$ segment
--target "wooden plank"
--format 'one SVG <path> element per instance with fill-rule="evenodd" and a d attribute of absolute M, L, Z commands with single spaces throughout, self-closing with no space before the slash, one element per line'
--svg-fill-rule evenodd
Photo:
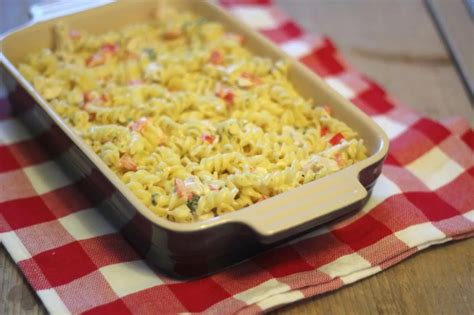
<path fill-rule="evenodd" d="M 348 62 L 363 73 L 378 82 L 396 99 L 432 118 L 440 118 L 457 115 L 465 117 L 474 123 L 474 113 L 459 77 L 422 1 L 388 0 L 341 0 L 337 1 L 319 0 L 276 0 L 279 5 L 308 31 L 325 34 L 332 38 Z"/>
<path fill-rule="evenodd" d="M 474 26 L 473 17 L 470 16 L 468 4 L 461 1 L 437 0 L 426 0 L 427 6 L 434 20 L 434 22 L 447 48 L 451 55 L 455 65 L 462 79 L 472 104 L 474 100 Z M 474 1 L 471 1 L 471 5 L 474 6 Z"/>

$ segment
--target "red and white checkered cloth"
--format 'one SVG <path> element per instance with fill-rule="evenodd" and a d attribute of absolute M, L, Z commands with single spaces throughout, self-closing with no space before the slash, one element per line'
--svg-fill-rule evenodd
<path fill-rule="evenodd" d="M 96 205 L 79 191 L 80 180 L 69 177 L 53 162 L 60 157 L 43 151 L 37 141 L 47 132 L 33 136 L 12 116 L 6 99 L 0 102 L 0 239 L 50 313 L 151 313 L 206 312 L 219 314 L 230 313 L 255 313 L 336 289 L 381 271 L 432 245 L 469 237 L 474 234 L 474 134 L 466 120 L 458 119 L 443 124 L 420 116 L 391 99 L 379 86 L 346 65 L 328 38 L 308 35 L 267 1 L 221 0 L 222 4 L 233 13 L 258 29 L 325 79 L 327 83 L 371 116 L 387 133 L 391 140 L 391 148 L 381 176 L 367 205 L 356 216 L 328 226 L 237 266 L 206 278 L 185 282 L 175 281 L 150 268 L 122 237 L 95 209 Z"/>

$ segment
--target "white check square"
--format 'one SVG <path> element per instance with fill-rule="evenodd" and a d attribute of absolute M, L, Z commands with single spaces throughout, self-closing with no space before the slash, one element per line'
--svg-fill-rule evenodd
<path fill-rule="evenodd" d="M 47 309 L 50 314 L 71 314 L 67 307 L 54 289 L 44 289 L 46 290 L 41 290 L 37 291 L 37 293 L 41 300 L 44 302 Z"/>
<path fill-rule="evenodd" d="M 349 284 L 354 282 L 360 279 L 362 279 L 370 276 L 381 271 L 382 270 L 380 266 L 373 266 L 375 267 L 365 269 L 358 271 L 352 273 L 346 276 L 341 277 L 341 281 L 342 280 L 344 284 Z"/>
<path fill-rule="evenodd" d="M 399 123 L 382 115 L 378 116 L 373 117 L 373 118 L 378 125 L 384 130 L 387 135 L 391 140 L 394 139 L 401 134 L 406 130 L 407 130 L 408 126 Z"/>
<path fill-rule="evenodd" d="M 281 282 L 275 279 L 271 279 L 264 282 L 257 286 L 237 294 L 233 297 L 244 302 L 248 305 L 253 304 L 259 301 L 261 301 L 273 295 L 278 294 L 289 291 L 291 289 L 288 285 Z"/>
<path fill-rule="evenodd" d="M 59 221 L 70 234 L 77 240 L 82 240 L 103 235 L 114 233 L 116 232 L 116 229 L 100 214 L 98 209 L 93 208 L 91 209 L 82 210 L 59 219 Z"/>
<path fill-rule="evenodd" d="M 427 222 L 428 223 L 424 223 L 411 226 L 403 230 L 396 232 L 394 235 L 406 244 L 411 248 L 421 245 L 425 243 L 445 239 L 446 235 L 431 223 Z"/>
<path fill-rule="evenodd" d="M 329 275 L 331 278 L 347 276 L 354 272 L 355 272 L 372 267 L 370 263 L 357 253 L 346 255 L 339 258 L 338 259 L 319 268 L 319 270 Z"/>
<path fill-rule="evenodd" d="M 28 130 L 19 120 L 15 119 L 10 119 L 6 120 L 0 121 L 0 144 L 6 145 L 26 140 L 32 138 L 32 134 Z"/>
<path fill-rule="evenodd" d="M 402 192 L 397 185 L 382 174 L 379 177 L 373 189 L 372 194 L 367 203 L 363 209 L 364 212 L 368 212 L 374 208 L 388 198 L 394 195 L 400 194 Z"/>
<path fill-rule="evenodd" d="M 120 297 L 124 296 L 162 284 L 162 280 L 142 261 L 134 261 L 130 262 L 115 264 L 101 268 L 100 270 L 114 292 Z"/>
<path fill-rule="evenodd" d="M 29 252 L 18 237 L 14 231 L 11 231 L 0 234 L 1 236 L 0 240 L 3 244 L 8 252 L 9 252 L 14 261 L 17 263 L 20 261 L 25 260 L 31 258 L 31 254 Z"/>
<path fill-rule="evenodd" d="M 341 80 L 335 77 L 328 77 L 330 78 L 325 78 L 326 83 L 330 86 L 337 92 L 347 99 L 351 99 L 355 97 L 356 95 L 355 91 L 353 90 L 348 86 Z"/>
<path fill-rule="evenodd" d="M 248 6 L 242 5 L 231 9 L 231 12 L 243 22 L 254 28 L 259 29 L 272 29 L 278 27 L 278 21 L 271 15 L 269 11 L 264 8 L 257 6 L 248 5 Z"/>
<path fill-rule="evenodd" d="M 474 222 L 474 210 L 471 210 L 463 214 L 464 217 L 472 222 Z"/>
<path fill-rule="evenodd" d="M 428 187 L 433 191 L 450 182 L 464 171 L 462 167 L 458 163 L 451 159 L 437 147 L 435 147 L 411 163 L 406 167 Z"/>
<path fill-rule="evenodd" d="M 295 58 L 299 58 L 303 57 L 307 55 L 311 52 L 312 47 L 305 41 L 300 39 L 295 39 L 286 42 L 281 45 L 282 50 L 286 52 L 289 55 Z"/>
<path fill-rule="evenodd" d="M 40 195 L 65 186 L 70 185 L 73 181 L 70 175 L 65 173 L 57 163 L 53 161 L 49 161 L 44 163 L 24 168 L 24 171 L 30 181 L 36 192 Z"/>
<path fill-rule="evenodd" d="M 304 294 L 301 291 L 297 290 L 272 296 L 256 304 L 263 310 L 266 310 L 278 305 L 282 305 L 290 303 L 305 298 Z"/>

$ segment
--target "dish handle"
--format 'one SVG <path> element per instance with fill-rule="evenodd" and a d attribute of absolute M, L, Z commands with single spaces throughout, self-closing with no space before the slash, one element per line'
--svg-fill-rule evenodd
<path fill-rule="evenodd" d="M 282 194 L 258 203 L 253 211 L 249 211 L 249 215 L 242 217 L 241 222 L 251 227 L 260 236 L 262 243 L 273 243 L 327 222 L 350 212 L 361 208 L 368 197 L 368 192 L 358 179 L 359 171 L 345 172 L 346 170 L 299 187 L 288 197 Z"/>
<path fill-rule="evenodd" d="M 114 2 L 114 0 L 54 0 L 50 1 L 41 1 L 31 6 L 29 10 L 32 20 L 36 22 L 51 19 L 56 17 L 74 13 L 86 10 Z"/>

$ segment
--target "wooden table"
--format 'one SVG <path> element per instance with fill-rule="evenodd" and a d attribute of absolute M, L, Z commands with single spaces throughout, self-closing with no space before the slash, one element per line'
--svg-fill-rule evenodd
<path fill-rule="evenodd" d="M 415 0 L 277 0 L 278 4 L 307 30 L 328 34 L 334 40 L 350 63 L 386 88 L 392 96 L 416 109 L 421 113 L 432 118 L 442 118 L 455 115 L 461 115 L 473 123 L 474 113 L 457 72 L 423 3 Z M 434 247 L 424 251 L 390 269 L 337 291 L 290 305 L 274 312 L 292 314 L 308 313 L 317 314 L 370 314 L 375 313 L 428 314 L 436 313 L 457 314 L 474 314 L 474 239 Z M 0 314 L 30 314 L 45 313 L 45 309 L 32 291 L 3 247 L 0 247 Z M 460 0 L 443 0 L 453 6 L 460 5 Z M 3 6 L 15 0 L 0 0 Z"/>

